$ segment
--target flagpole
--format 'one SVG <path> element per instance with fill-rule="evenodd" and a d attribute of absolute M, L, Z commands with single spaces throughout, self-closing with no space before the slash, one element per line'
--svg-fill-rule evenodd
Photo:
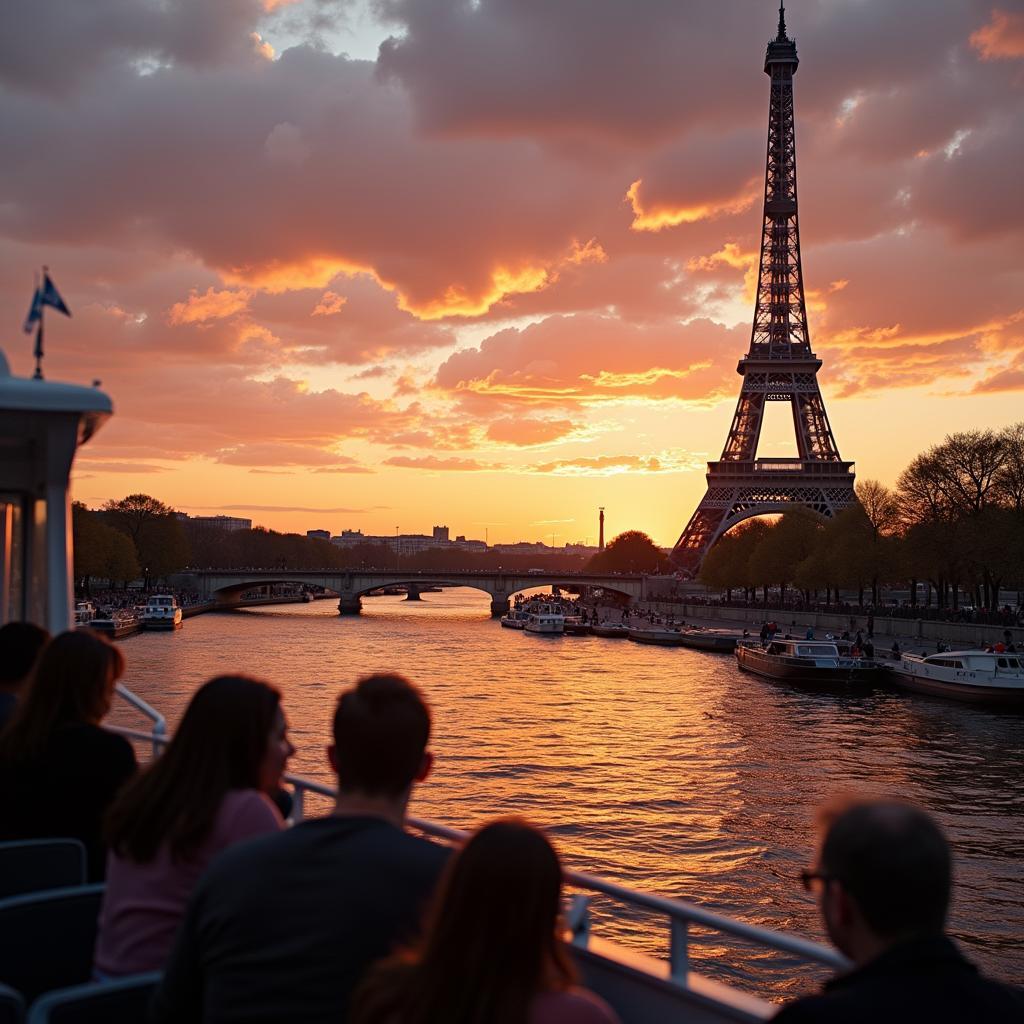
<path fill-rule="evenodd" d="M 39 318 L 37 328 L 34 351 L 34 355 L 36 363 L 33 379 L 40 380 L 44 379 L 42 370 L 43 348 L 43 331 L 45 306 L 41 303 L 39 309 Z M 44 281 L 49 268 L 43 265 L 43 277 Z"/>
<path fill-rule="evenodd" d="M 40 380 L 44 380 L 42 369 L 43 347 L 43 312 L 41 308 L 37 329 L 34 352 L 36 363 L 33 379 Z"/>

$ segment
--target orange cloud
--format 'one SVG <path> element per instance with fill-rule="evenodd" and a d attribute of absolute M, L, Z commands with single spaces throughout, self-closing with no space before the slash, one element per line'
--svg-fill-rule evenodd
<path fill-rule="evenodd" d="M 642 179 L 637 179 L 631 185 L 626 194 L 634 214 L 634 218 L 630 226 L 633 231 L 659 232 L 665 228 L 706 220 L 710 220 L 723 215 L 739 213 L 749 208 L 757 197 L 757 193 L 744 193 L 720 202 L 711 202 L 688 207 L 672 206 L 661 204 L 653 204 L 647 209 L 641 197 Z"/>
<path fill-rule="evenodd" d="M 989 22 L 970 36 L 970 44 L 981 56 L 983 60 L 1011 59 L 1024 57 L 1024 12 L 1008 12 L 999 8 L 994 8 Z"/>
<path fill-rule="evenodd" d="M 756 293 L 758 272 L 759 252 L 754 250 L 744 251 L 737 243 L 727 242 L 721 249 L 709 255 L 691 258 L 687 263 L 687 269 L 694 271 L 711 271 L 722 265 L 744 271 L 744 294 L 748 301 L 753 301 Z"/>
<path fill-rule="evenodd" d="M 347 298 L 332 291 L 327 291 L 322 296 L 312 313 L 313 316 L 331 316 L 340 312 L 347 302 Z"/>
<path fill-rule="evenodd" d="M 173 325 L 194 324 L 228 317 L 247 309 L 251 298 L 251 292 L 246 290 L 232 291 L 227 290 L 217 291 L 211 285 L 204 295 L 199 295 L 193 288 L 187 301 L 175 303 L 171 308 L 169 314 L 169 323 Z"/>
<path fill-rule="evenodd" d="M 502 418 L 491 421 L 486 430 L 486 438 L 499 443 L 524 447 L 542 445 L 564 438 L 573 433 L 575 426 L 572 420 L 548 420 L 515 416 Z"/>
<path fill-rule="evenodd" d="M 503 469 L 503 466 L 496 464 L 484 464 L 474 459 L 460 458 L 442 458 L 434 456 L 413 457 L 409 456 L 395 456 L 384 460 L 384 464 L 402 468 L 419 469 L 439 471 L 494 471 Z"/>
<path fill-rule="evenodd" d="M 555 461 L 528 467 L 528 472 L 574 476 L 612 476 L 627 473 L 672 473 L 705 468 L 706 460 L 683 452 L 661 453 L 657 456 L 618 455 L 577 458 Z"/>

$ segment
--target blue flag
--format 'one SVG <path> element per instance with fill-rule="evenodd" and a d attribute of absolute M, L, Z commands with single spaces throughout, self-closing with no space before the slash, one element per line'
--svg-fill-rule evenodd
<path fill-rule="evenodd" d="M 44 273 L 43 284 L 35 289 L 29 311 L 24 322 L 23 329 L 25 333 L 30 333 L 37 322 L 41 319 L 44 306 L 50 306 L 70 317 L 71 313 L 53 283 L 48 273 Z"/>
<path fill-rule="evenodd" d="M 44 278 L 40 301 L 42 305 L 49 305 L 70 318 L 71 314 L 53 283 L 48 273 L 44 273 Z"/>
<path fill-rule="evenodd" d="M 40 288 L 35 288 L 30 308 L 23 326 L 24 333 L 31 333 L 32 329 L 36 322 L 40 320 L 42 311 L 42 296 Z"/>

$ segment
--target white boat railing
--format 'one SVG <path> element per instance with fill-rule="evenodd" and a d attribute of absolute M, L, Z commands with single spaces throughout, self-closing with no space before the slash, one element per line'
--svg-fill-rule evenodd
<path fill-rule="evenodd" d="M 152 722 L 152 727 L 150 733 L 143 733 L 131 730 L 133 738 L 151 742 L 153 756 L 157 756 L 168 740 L 166 733 L 166 721 L 163 715 L 144 700 L 135 694 L 120 682 L 115 688 L 118 695 Z M 114 730 L 128 734 L 124 730 L 118 728 Z"/>

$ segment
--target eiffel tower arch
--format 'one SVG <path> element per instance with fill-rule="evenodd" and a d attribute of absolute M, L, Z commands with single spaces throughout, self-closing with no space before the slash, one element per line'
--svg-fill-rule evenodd
<path fill-rule="evenodd" d="M 795 42 L 786 35 L 784 8 L 780 7 L 778 35 L 768 43 L 764 69 L 771 81 L 766 170 L 758 284 L 750 347 L 736 368 L 743 380 L 730 431 L 720 461 L 708 463 L 707 491 L 673 549 L 672 561 L 690 576 L 696 575 L 708 551 L 722 534 L 746 518 L 803 507 L 827 519 L 856 503 L 853 463 L 841 460 L 816 377 L 822 365 L 810 347 L 799 242 L 793 90 L 793 77 L 798 65 Z M 798 458 L 757 458 L 757 452 L 766 402 L 791 403 Z"/>

